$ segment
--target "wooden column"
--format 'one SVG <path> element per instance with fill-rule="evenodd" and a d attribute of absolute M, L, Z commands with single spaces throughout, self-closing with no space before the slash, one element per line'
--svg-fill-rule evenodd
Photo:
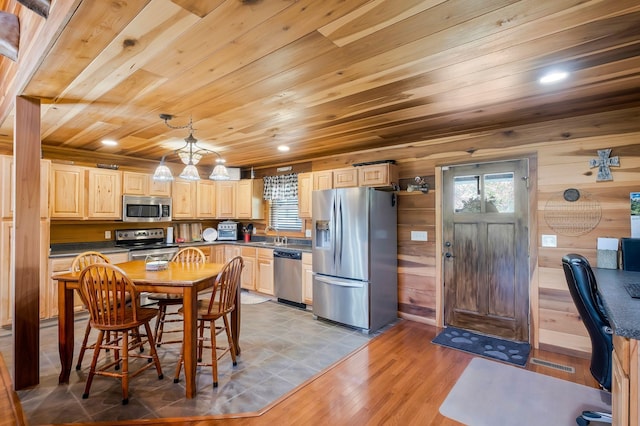
<path fill-rule="evenodd" d="M 15 185 L 14 234 L 12 242 L 14 307 L 13 315 L 14 357 L 14 387 L 18 390 L 39 384 L 39 308 L 40 246 L 40 207 L 40 163 L 41 151 L 40 128 L 40 100 L 24 97 L 16 97 L 13 154 L 14 152 L 15 175 L 13 181 Z"/>

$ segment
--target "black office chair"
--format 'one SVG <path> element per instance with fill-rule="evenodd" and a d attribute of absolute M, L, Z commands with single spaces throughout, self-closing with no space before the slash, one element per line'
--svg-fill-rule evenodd
<path fill-rule="evenodd" d="M 590 371 L 604 390 L 611 391 L 612 369 L 612 331 L 598 292 L 595 277 L 587 259 L 579 254 L 568 254 L 562 258 L 563 268 L 571 296 L 586 327 L 591 340 L 592 351 Z M 611 423 L 611 413 L 585 411 L 576 420 L 577 424 L 581 426 L 587 425 L 592 421 L 597 421 L 603 423 Z"/>

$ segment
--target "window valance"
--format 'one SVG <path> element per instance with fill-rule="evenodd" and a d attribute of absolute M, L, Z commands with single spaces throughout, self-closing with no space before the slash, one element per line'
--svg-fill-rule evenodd
<path fill-rule="evenodd" d="M 266 176 L 263 178 L 264 184 L 263 198 L 266 200 L 278 200 L 297 199 L 298 193 L 298 184 L 297 173 L 291 173 L 291 174 L 272 176 Z"/>

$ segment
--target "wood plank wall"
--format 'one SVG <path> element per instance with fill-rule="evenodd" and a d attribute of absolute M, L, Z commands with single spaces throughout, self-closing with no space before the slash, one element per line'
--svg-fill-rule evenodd
<path fill-rule="evenodd" d="M 596 266 L 596 242 L 598 237 L 624 237 L 630 235 L 629 192 L 640 191 L 640 108 L 628 109 L 472 134 L 387 149 L 381 149 L 318 160 L 313 163 L 313 171 L 341 167 L 354 162 L 394 159 L 398 162 L 401 180 L 421 175 L 433 183 L 436 166 L 487 161 L 528 156 L 537 160 L 537 190 L 530 201 L 533 205 L 530 227 L 533 231 L 531 248 L 531 306 L 532 342 L 535 346 L 554 351 L 586 356 L 590 351 L 590 341 L 571 299 L 561 267 L 561 257 L 570 252 L 582 253 Z M 399 310 L 402 316 L 419 321 L 436 324 L 436 311 L 442 307 L 436 299 L 436 289 L 440 284 L 435 267 L 441 260 L 436 258 L 436 220 L 435 195 L 439 188 L 433 188 L 427 195 L 400 192 L 398 223 L 399 247 Z M 545 209 L 549 200 L 568 188 L 575 188 L 597 200 L 601 207 L 602 218 L 594 229 L 580 236 L 560 235 L 545 222 Z M 597 149 L 613 148 L 612 156 L 620 156 L 620 167 L 612 167 L 613 182 L 596 182 L 597 169 L 589 168 L 589 160 L 597 157 Z M 542 234 L 557 234 L 558 248 L 543 248 L 540 243 Z M 429 242 L 418 242 L 410 240 L 410 230 L 428 230 Z M 442 142 L 454 142 L 454 151 Z"/>

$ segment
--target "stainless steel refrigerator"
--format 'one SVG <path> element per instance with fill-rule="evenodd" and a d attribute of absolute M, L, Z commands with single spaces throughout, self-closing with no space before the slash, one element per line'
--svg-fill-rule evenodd
<path fill-rule="evenodd" d="M 397 283 L 397 210 L 395 193 L 360 187 L 317 191 L 312 194 L 313 312 L 315 316 L 372 332 L 396 319 L 398 308 Z"/>

